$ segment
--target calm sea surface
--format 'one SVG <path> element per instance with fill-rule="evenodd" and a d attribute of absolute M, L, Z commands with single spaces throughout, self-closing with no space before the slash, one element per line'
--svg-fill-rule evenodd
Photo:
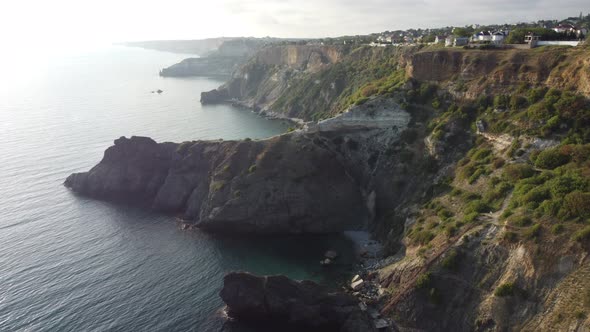
<path fill-rule="evenodd" d="M 344 254 L 344 262 L 352 260 L 351 243 L 343 237 L 248 239 L 240 237 L 224 237 L 180 230 L 172 217 L 75 196 L 61 185 L 70 173 L 87 170 L 101 160 L 104 151 L 118 137 L 136 135 L 149 136 L 159 141 L 179 141 L 202 139 L 264 138 L 284 132 L 287 124 L 263 119 L 249 112 L 224 105 L 202 107 L 199 102 L 200 92 L 217 87 L 222 82 L 204 78 L 184 79 L 160 78 L 157 70 L 184 59 L 183 55 L 121 47 L 108 47 L 102 49 L 67 55 L 40 57 L 13 57 L 13 61 L 4 61 L 0 86 L 0 331 L 219 331 L 223 323 L 220 312 L 222 305 L 218 295 L 224 273 L 234 269 L 266 274 L 283 273 L 298 279 L 309 278 L 322 282 L 333 281 L 337 270 L 347 269 L 346 265 L 332 269 L 322 269 L 318 262 L 326 249 L 335 248 Z M 150 93 L 158 89 L 164 90 L 162 94 Z"/>

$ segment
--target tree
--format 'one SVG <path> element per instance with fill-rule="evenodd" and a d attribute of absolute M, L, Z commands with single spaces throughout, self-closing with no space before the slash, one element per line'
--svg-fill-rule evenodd
<path fill-rule="evenodd" d="M 471 28 L 463 28 L 457 27 L 453 29 L 452 32 L 455 36 L 462 37 L 470 37 L 474 32 L 475 31 Z"/>

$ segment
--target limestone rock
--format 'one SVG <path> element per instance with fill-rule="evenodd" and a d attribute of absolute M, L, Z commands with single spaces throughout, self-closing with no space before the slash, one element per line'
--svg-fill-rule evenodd
<path fill-rule="evenodd" d="M 359 279 L 354 282 L 352 282 L 350 286 L 352 290 L 356 291 L 361 289 L 364 285 L 364 283 L 363 279 Z"/>
<path fill-rule="evenodd" d="M 295 281 L 283 276 L 265 276 L 261 277 L 241 272 L 232 272 L 224 277 L 224 284 L 219 296 L 227 304 L 230 317 L 243 321 L 264 325 L 269 323 L 300 326 L 303 328 L 321 331 L 359 331 L 359 326 L 370 327 L 368 316 L 360 310 L 357 299 L 344 293 L 332 293 L 312 281 Z M 365 331 L 374 330 L 371 328 Z"/>

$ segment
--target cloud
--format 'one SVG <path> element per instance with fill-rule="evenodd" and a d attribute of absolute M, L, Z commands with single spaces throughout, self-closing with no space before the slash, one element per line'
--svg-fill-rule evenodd
<path fill-rule="evenodd" d="M 113 41 L 158 39 L 192 39 L 222 36 L 328 37 L 359 34 L 411 28 L 426 28 L 474 24 L 508 23 L 546 19 L 558 19 L 590 12 L 590 0 L 498 0 L 494 1 L 484 0 L 262 0 L 224 0 L 206 1 L 184 0 L 168 0 L 164 3 L 159 0 L 103 0 L 99 2 L 85 0 L 20 0 L 7 2 L 0 14 L 0 31 L 10 31 L 8 38 L 13 41 L 44 40 L 52 42 L 58 37 L 66 41 L 92 40 Z"/>
<path fill-rule="evenodd" d="M 555 19 L 578 15 L 579 11 L 590 12 L 590 3 L 586 0 L 570 0 L 558 2 L 547 0 L 501 0 L 491 1 L 473 0 L 469 1 L 457 0 L 438 1 L 424 0 L 295 0 L 227 0 L 226 5 L 235 14 L 244 18 L 249 22 L 260 25 L 256 30 L 264 30 L 264 25 L 281 25 L 277 31 L 288 36 L 335 36 L 349 34 L 360 34 L 387 30 L 449 26 L 459 26 L 476 23 L 484 24 L 499 23 L 511 23 L 544 19 Z M 252 21 L 249 17 L 261 17 L 260 12 L 264 13 L 265 20 L 256 19 Z M 271 29 L 267 34 L 274 34 Z"/>

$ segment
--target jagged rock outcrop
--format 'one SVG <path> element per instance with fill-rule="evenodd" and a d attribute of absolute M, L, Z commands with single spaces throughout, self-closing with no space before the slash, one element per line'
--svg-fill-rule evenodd
<path fill-rule="evenodd" d="M 135 201 L 160 211 L 176 214 L 193 221 L 201 228 L 214 231 L 272 233 L 326 233 L 358 228 L 374 220 L 375 216 L 403 192 L 391 192 L 391 185 L 405 175 L 390 164 L 398 157 L 393 153 L 387 155 L 379 151 L 395 144 L 410 122 L 410 116 L 394 102 L 376 99 L 356 107 L 325 125 L 320 124 L 316 129 L 302 130 L 264 140 L 224 141 L 203 141 L 176 143 L 158 143 L 144 137 L 120 138 L 105 153 L 103 160 L 89 172 L 70 175 L 64 184 L 81 194 L 114 201 Z M 377 178 L 382 174 L 387 180 Z"/>
<path fill-rule="evenodd" d="M 150 205 L 157 210 L 181 214 L 186 218 L 194 219 L 201 228 L 220 231 L 232 231 L 270 233 L 333 232 L 351 228 L 367 217 L 360 188 L 356 182 L 337 161 L 333 152 L 312 142 L 314 138 L 296 135 L 285 135 L 262 141 L 188 142 L 183 144 L 163 143 L 158 144 L 149 138 L 134 137 L 130 139 L 120 138 L 106 152 L 102 162 L 87 173 L 71 175 L 65 185 L 80 193 L 116 201 L 129 197 Z M 326 196 L 326 189 L 332 194 Z"/>
<path fill-rule="evenodd" d="M 258 276 L 241 272 L 228 273 L 224 278 L 224 284 L 220 294 L 223 301 L 228 305 L 228 315 L 241 321 L 251 322 L 265 327 L 276 326 L 278 330 L 287 326 L 297 326 L 308 331 L 371 331 L 375 330 L 368 314 L 360 309 L 358 299 L 347 294 L 330 292 L 312 281 L 295 281 L 283 276 Z"/>
<path fill-rule="evenodd" d="M 91 172 L 74 174 L 67 178 L 65 185 L 74 189 L 78 192 L 99 198 L 117 201 L 130 201 L 143 202 L 155 196 L 166 178 L 168 171 L 177 157 L 176 149 L 178 144 L 170 143 L 158 144 L 150 138 L 144 137 L 133 137 L 129 139 L 122 137 L 114 141 L 115 145 L 107 150 L 101 162 L 93 168 Z"/>
<path fill-rule="evenodd" d="M 227 90 L 225 89 L 216 89 L 206 92 L 201 92 L 201 102 L 203 105 L 210 104 L 214 104 L 226 102 L 230 100 L 229 94 Z"/>

